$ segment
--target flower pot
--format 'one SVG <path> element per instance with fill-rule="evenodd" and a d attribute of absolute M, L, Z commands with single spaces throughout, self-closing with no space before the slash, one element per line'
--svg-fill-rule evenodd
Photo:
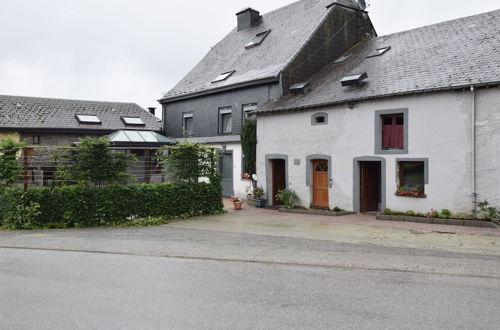
<path fill-rule="evenodd" d="M 254 206 L 258 208 L 265 208 L 266 206 L 266 204 L 267 200 L 265 199 L 254 199 Z"/>
<path fill-rule="evenodd" d="M 240 202 L 233 202 L 234 206 L 234 209 L 237 210 L 242 210 L 242 204 L 244 203 Z"/>

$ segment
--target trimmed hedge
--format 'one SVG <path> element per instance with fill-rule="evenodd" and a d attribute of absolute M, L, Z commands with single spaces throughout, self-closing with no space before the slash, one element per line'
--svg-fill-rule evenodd
<path fill-rule="evenodd" d="M 29 229 L 59 227 L 88 227 L 108 225 L 122 225 L 140 218 L 157 217 L 167 219 L 204 215 L 219 214 L 223 212 L 223 206 L 220 185 L 207 183 L 193 183 L 177 182 L 171 183 L 132 185 L 109 185 L 101 187 L 79 185 L 50 188 L 46 187 L 32 188 L 24 193 L 22 189 L 17 187 L 6 187 L 0 188 L 0 227 L 15 229 Z"/>

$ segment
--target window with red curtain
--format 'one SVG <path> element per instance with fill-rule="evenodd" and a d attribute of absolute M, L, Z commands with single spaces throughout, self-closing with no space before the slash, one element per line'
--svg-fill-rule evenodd
<path fill-rule="evenodd" d="M 392 114 L 390 115 L 385 115 L 381 117 L 382 123 L 382 149 L 404 149 L 404 118 L 403 114 Z"/>

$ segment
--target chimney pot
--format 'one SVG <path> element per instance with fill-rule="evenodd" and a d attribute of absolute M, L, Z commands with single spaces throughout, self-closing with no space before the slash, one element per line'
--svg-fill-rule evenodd
<path fill-rule="evenodd" d="M 148 109 L 151 114 L 155 115 L 156 113 L 156 108 L 154 107 L 149 107 Z"/>
<path fill-rule="evenodd" d="M 237 28 L 238 31 L 252 27 L 260 23 L 262 16 L 261 18 L 260 12 L 249 7 L 241 11 L 236 14 L 237 18 L 238 25 Z"/>

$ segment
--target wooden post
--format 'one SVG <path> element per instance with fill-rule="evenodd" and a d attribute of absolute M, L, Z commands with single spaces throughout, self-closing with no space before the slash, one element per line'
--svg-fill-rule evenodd
<path fill-rule="evenodd" d="M 22 154 L 23 156 L 23 163 L 22 161 L 23 167 L 23 185 L 25 193 L 28 190 L 29 186 L 29 156 L 33 155 L 33 149 L 31 148 L 23 148 Z"/>

